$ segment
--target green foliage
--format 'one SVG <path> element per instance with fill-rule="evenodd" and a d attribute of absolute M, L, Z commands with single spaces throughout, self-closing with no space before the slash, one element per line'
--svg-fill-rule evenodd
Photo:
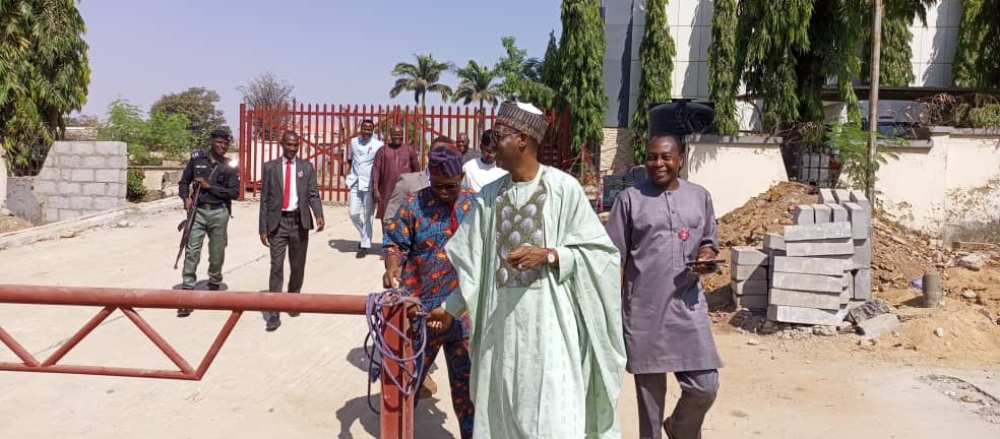
<path fill-rule="evenodd" d="M 131 202 L 141 202 L 148 192 L 143 182 L 145 177 L 145 173 L 143 169 L 129 168 L 127 174 L 126 199 Z"/>
<path fill-rule="evenodd" d="M 130 165 L 143 165 L 151 163 L 150 152 L 161 152 L 166 158 L 184 160 L 192 150 L 192 135 L 188 130 L 189 122 L 183 114 L 168 115 L 156 112 L 151 115 L 148 120 L 143 120 L 141 109 L 125 100 L 115 100 L 109 107 L 106 123 L 99 128 L 98 136 L 99 140 L 125 141 L 128 149 Z"/>
<path fill-rule="evenodd" d="M 737 24 L 737 0 L 715 0 L 714 5 L 712 24 L 712 41 L 708 53 L 708 62 L 709 76 L 708 83 L 711 102 L 715 102 L 715 121 L 718 134 L 725 135 L 736 135 L 739 131 L 739 126 L 736 119 L 736 108 L 735 101 L 738 83 L 736 36 Z"/>
<path fill-rule="evenodd" d="M 749 98 L 763 100 L 762 115 L 764 130 L 773 131 L 780 122 L 799 120 L 798 80 L 795 69 L 799 54 L 808 53 L 810 45 L 809 36 L 809 26 L 813 11 L 813 0 L 786 0 L 780 7 L 781 13 L 775 13 L 775 4 L 770 0 L 744 0 L 739 2 L 737 42 L 739 69 Z"/>
<path fill-rule="evenodd" d="M 860 63 L 857 50 L 864 35 L 865 18 L 869 5 L 868 0 L 787 0 L 779 6 L 768 0 L 745 0 L 739 3 L 739 30 L 737 34 L 738 64 L 750 98 L 763 100 L 762 117 L 765 130 L 772 131 L 789 122 L 820 122 L 823 118 L 822 89 L 830 78 L 835 79 L 839 96 L 848 106 L 848 119 L 853 122 L 860 122 L 860 110 L 852 83 L 859 73 Z M 780 13 L 775 13 L 775 7 L 780 7 Z"/>
<path fill-rule="evenodd" d="M 956 46 L 956 51 L 953 66 L 953 81 L 955 86 L 976 88 L 978 84 L 978 55 L 981 50 L 985 31 L 978 24 L 977 19 L 982 9 L 984 0 L 963 0 L 963 17 L 961 21 Z"/>
<path fill-rule="evenodd" d="M 553 30 L 551 31 L 547 48 L 540 66 L 540 82 L 550 90 L 555 90 L 558 86 L 561 80 L 562 70 L 559 47 Z"/>
<path fill-rule="evenodd" d="M 439 82 L 442 73 L 451 69 L 453 67 L 448 63 L 437 61 L 432 54 L 422 55 L 413 54 L 417 63 L 413 64 L 402 62 L 398 63 L 392 71 L 392 75 L 398 78 L 390 91 L 390 97 L 395 98 L 404 91 L 413 92 L 416 105 L 425 106 L 427 92 L 439 93 L 442 99 L 447 100 L 452 94 L 452 89 L 448 86 Z"/>
<path fill-rule="evenodd" d="M 1000 0 L 964 0 L 963 4 L 964 12 L 960 27 L 953 70 L 954 74 L 954 82 L 956 86 L 969 87 L 984 90 L 1000 91 L 1000 31 Z"/>
<path fill-rule="evenodd" d="M 957 96 L 953 94 L 941 93 L 921 100 L 923 108 L 923 123 L 930 126 L 952 126 L 960 128 L 1000 128 L 1000 100 L 993 96 L 985 94 L 978 94 Z"/>
<path fill-rule="evenodd" d="M 40 169 L 52 141 L 59 137 L 63 124 L 63 116 L 82 107 L 86 103 L 90 72 L 87 52 L 89 47 L 84 40 L 85 25 L 74 0 L 2 0 L 0 4 L 0 100 L 0 144 L 5 148 L 12 175 L 32 175 Z"/>
<path fill-rule="evenodd" d="M 671 98 L 672 92 L 673 58 L 676 54 L 674 42 L 670 34 L 666 12 L 667 0 L 648 0 L 646 8 L 645 30 L 639 49 L 641 76 L 640 74 L 639 93 L 630 128 L 634 136 L 635 163 L 640 164 L 644 162 L 646 153 L 646 141 L 648 137 L 649 105 L 653 103 L 666 102 Z"/>
<path fill-rule="evenodd" d="M 562 72 L 573 72 L 562 75 L 558 90 L 559 97 L 565 100 L 565 108 L 571 109 L 570 146 L 571 154 L 576 156 L 585 145 L 590 152 L 597 151 L 603 140 L 603 123 L 607 106 L 607 99 L 604 93 L 603 76 L 603 59 L 605 52 L 604 25 L 600 13 L 600 6 L 598 0 L 563 0 L 561 7 L 561 18 L 563 31 L 559 45 Z"/>
<path fill-rule="evenodd" d="M 550 51 L 545 52 L 547 61 L 541 61 L 535 58 L 528 58 L 526 50 L 521 49 L 516 46 L 516 40 L 512 37 L 503 37 L 501 41 L 505 51 L 505 56 L 499 59 L 494 68 L 494 72 L 502 81 L 497 88 L 498 93 L 504 98 L 510 100 L 516 99 L 523 102 L 530 102 L 541 108 L 552 108 L 555 104 L 556 96 L 551 84 L 543 81 L 544 75 L 549 75 L 550 81 L 553 76 L 558 76 L 558 61 L 555 55 L 550 59 L 554 36 L 550 34 Z"/>
<path fill-rule="evenodd" d="M 926 15 L 927 9 L 935 4 L 938 0 L 888 0 L 884 2 L 882 25 L 882 35 L 880 55 L 880 86 L 888 86 L 897 87 L 908 86 L 915 78 L 912 69 L 912 50 L 910 46 L 913 36 L 909 29 L 913 25 L 914 17 L 919 18 L 922 24 L 926 27 Z M 862 47 L 862 56 L 861 79 L 864 84 L 870 84 L 871 37 L 870 20 L 866 16 L 866 37 Z"/>
<path fill-rule="evenodd" d="M 222 111 L 216 108 L 216 104 L 220 101 L 220 95 L 216 91 L 200 87 L 192 87 L 182 92 L 169 94 L 163 96 L 151 106 L 150 111 L 153 114 L 161 113 L 168 116 L 178 114 L 183 115 L 190 121 L 187 129 L 191 132 L 195 144 L 201 146 L 210 144 L 210 132 L 227 124 Z"/>
<path fill-rule="evenodd" d="M 875 161 L 870 163 L 868 147 L 869 132 L 861 129 L 859 124 L 832 124 L 827 133 L 828 144 L 836 151 L 837 160 L 841 165 L 841 172 L 846 175 L 849 182 L 855 188 L 868 188 L 869 177 L 868 172 L 872 168 L 872 178 L 876 178 L 877 172 L 889 159 L 898 160 L 898 155 L 890 148 L 906 146 L 908 142 L 902 138 L 896 138 L 890 139 L 876 132 L 877 139 Z"/>
<path fill-rule="evenodd" d="M 809 50 L 799 56 L 796 69 L 799 80 L 799 113 L 801 121 L 821 122 L 824 118 L 823 103 L 821 93 L 829 78 L 835 78 L 839 97 L 848 106 L 848 120 L 854 123 L 860 123 L 861 113 L 857 98 L 854 92 L 853 82 L 859 73 L 861 63 L 856 51 L 863 40 L 866 23 L 865 17 L 870 5 L 867 0 L 816 0 L 809 26 Z"/>
<path fill-rule="evenodd" d="M 1000 104 L 993 103 L 975 107 L 970 106 L 966 103 L 959 111 L 961 116 L 959 120 L 959 125 L 972 128 L 1000 128 Z"/>

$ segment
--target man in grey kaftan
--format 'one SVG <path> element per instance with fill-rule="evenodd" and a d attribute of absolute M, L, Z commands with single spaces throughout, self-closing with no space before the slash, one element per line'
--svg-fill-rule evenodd
<path fill-rule="evenodd" d="M 676 177 L 683 155 L 683 148 L 674 137 L 655 137 L 649 143 L 646 165 L 650 178 L 622 192 L 616 199 L 606 226 L 611 239 L 620 250 L 624 269 L 623 310 L 624 335 L 627 355 L 627 371 L 634 374 L 639 402 L 640 438 L 661 438 L 661 424 L 671 439 L 699 439 L 703 418 L 714 401 L 718 386 L 718 369 L 722 364 L 712 337 L 706 301 L 698 275 L 685 262 L 714 259 L 717 252 L 716 222 L 710 194 L 702 187 Z M 684 392 L 675 410 L 665 424 L 663 419 L 666 388 L 666 373 L 674 372 Z"/>

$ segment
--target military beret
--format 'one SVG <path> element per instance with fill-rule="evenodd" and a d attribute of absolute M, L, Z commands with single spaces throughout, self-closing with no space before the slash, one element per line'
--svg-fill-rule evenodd
<path fill-rule="evenodd" d="M 210 137 L 213 138 L 220 138 L 228 140 L 230 140 L 231 137 L 229 132 L 225 130 L 220 128 L 221 129 L 216 129 L 211 132 Z"/>

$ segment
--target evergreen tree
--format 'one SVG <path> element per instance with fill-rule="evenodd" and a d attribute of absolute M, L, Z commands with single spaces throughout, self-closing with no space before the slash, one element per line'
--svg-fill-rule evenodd
<path fill-rule="evenodd" d="M 530 102 L 543 109 L 552 107 L 555 96 L 555 91 L 541 82 L 544 67 L 544 61 L 527 57 L 527 50 L 517 48 L 515 38 L 508 36 L 501 39 L 507 56 L 500 58 L 493 70 L 502 80 L 498 87 L 498 93 L 506 99 L 516 99 L 523 102 Z"/>
<path fill-rule="evenodd" d="M 560 84 L 562 73 L 562 69 L 560 55 L 554 31 L 551 31 L 549 43 L 541 64 L 540 71 L 540 80 L 543 85 L 550 90 L 557 90 Z M 564 103 L 558 100 L 558 96 L 554 96 L 553 102 L 548 104 L 558 109 L 564 109 Z"/>
<path fill-rule="evenodd" d="M 781 13 L 774 13 L 776 5 L 772 0 L 744 0 L 739 3 L 737 42 L 739 68 L 750 99 L 763 100 L 762 115 L 764 130 L 774 131 L 786 123 L 823 121 L 822 89 L 831 79 L 835 81 L 840 99 L 847 103 L 849 120 L 860 121 L 860 111 L 852 82 L 859 75 L 860 63 L 857 51 L 864 36 L 865 17 L 870 5 L 869 0 L 785 0 L 779 5 Z"/>
<path fill-rule="evenodd" d="M 986 90 L 1000 90 L 1000 0 L 963 0 L 964 14 L 961 22 L 953 67 L 955 85 Z"/>
<path fill-rule="evenodd" d="M 776 130 L 780 122 L 797 120 L 799 115 L 799 103 L 796 68 L 799 55 L 809 51 L 809 26 L 813 11 L 813 0 L 787 0 L 780 5 L 781 13 L 775 13 L 775 5 L 772 0 L 741 0 L 739 4 L 738 17 L 737 48 L 739 52 L 740 71 L 750 99 L 759 99 L 763 101 L 762 110 L 763 128 L 768 131 Z"/>
<path fill-rule="evenodd" d="M 808 122 L 822 123 L 824 116 L 824 107 L 822 97 L 823 88 L 832 80 L 835 82 L 840 100 L 847 104 L 848 119 L 853 122 L 860 122 L 861 114 L 856 95 L 853 88 L 853 82 L 858 76 L 860 68 L 860 60 L 856 51 L 863 41 L 866 22 L 865 15 L 870 9 L 870 2 L 866 0 L 815 0 L 808 30 L 809 47 L 796 55 L 796 76 L 798 80 L 798 118 L 785 121 Z"/>
<path fill-rule="evenodd" d="M 963 0 L 963 17 L 961 21 L 957 40 L 955 57 L 953 64 L 953 81 L 955 86 L 962 87 L 976 87 L 976 64 L 983 40 L 983 33 L 981 28 L 977 26 L 977 20 L 985 0 Z"/>
<path fill-rule="evenodd" d="M 736 135 L 739 131 L 736 115 L 735 99 L 740 75 L 737 69 L 736 33 L 737 29 L 737 0 L 715 0 L 714 5 L 712 25 L 712 41 L 708 53 L 708 62 L 709 76 L 708 83 L 711 102 L 715 102 L 715 121 L 718 134 L 725 135 Z"/>
<path fill-rule="evenodd" d="M 603 59 L 605 51 L 604 26 L 600 13 L 600 6 L 598 0 L 563 0 L 561 7 L 561 18 L 563 31 L 559 45 L 562 71 L 573 73 L 562 75 L 559 90 L 560 99 L 565 99 L 566 106 L 571 109 L 570 145 L 572 154 L 577 155 L 584 145 L 592 152 L 599 148 L 603 140 L 603 122 L 607 106 L 607 99 L 604 93 L 603 78 Z"/>
<path fill-rule="evenodd" d="M 649 104 L 666 102 L 671 98 L 672 90 L 673 58 L 676 52 L 674 42 L 670 34 L 666 13 L 667 0 L 647 0 L 645 27 L 642 41 L 639 49 L 640 65 L 641 70 L 638 97 L 630 128 L 633 134 L 635 161 L 640 164 L 645 160 L 646 144 L 648 138 Z"/>

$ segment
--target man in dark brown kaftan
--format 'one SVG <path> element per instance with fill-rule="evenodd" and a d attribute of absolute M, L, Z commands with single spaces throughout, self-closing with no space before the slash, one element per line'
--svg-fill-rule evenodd
<path fill-rule="evenodd" d="M 623 272 L 623 320 L 628 372 L 634 374 L 639 406 L 640 437 L 644 439 L 661 439 L 661 426 L 669 439 L 698 439 L 707 412 L 714 402 L 718 387 L 718 370 L 722 365 L 711 333 L 707 306 L 698 273 L 709 271 L 708 264 L 689 267 L 686 263 L 698 260 L 714 260 L 717 253 L 716 221 L 710 194 L 703 187 L 678 178 L 678 172 L 683 162 L 684 148 L 674 136 L 656 136 L 649 141 L 645 163 L 649 179 L 623 191 L 615 201 L 606 227 L 610 237 L 621 253 Z M 675 373 L 683 394 L 671 416 L 664 422 L 666 373 Z"/>

